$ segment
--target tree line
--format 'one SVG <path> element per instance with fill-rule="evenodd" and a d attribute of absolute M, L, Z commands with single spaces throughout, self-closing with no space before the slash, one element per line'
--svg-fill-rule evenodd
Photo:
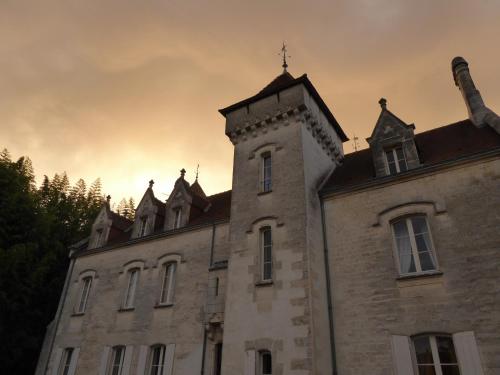
<path fill-rule="evenodd" d="M 89 235 L 91 226 L 104 202 L 101 182 L 99 178 L 88 187 L 85 181 L 80 179 L 71 187 L 67 174 L 56 174 L 51 178 L 44 176 L 42 183 L 37 187 L 31 160 L 27 157 L 22 157 L 14 162 L 6 148 L 0 154 L 0 365 L 4 374 L 30 375 L 34 373 L 46 327 L 53 318 L 56 311 L 69 262 L 68 247 Z M 133 198 L 127 200 L 123 199 L 115 210 L 133 220 L 135 211 Z"/>

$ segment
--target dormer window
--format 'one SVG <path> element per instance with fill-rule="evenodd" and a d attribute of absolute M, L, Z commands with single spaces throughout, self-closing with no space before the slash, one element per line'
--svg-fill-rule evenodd
<path fill-rule="evenodd" d="M 103 229 L 98 229 L 96 232 L 95 242 L 94 243 L 94 247 L 97 248 L 101 246 L 102 246 L 103 238 Z"/>
<path fill-rule="evenodd" d="M 271 155 L 270 153 L 266 153 L 262 155 L 261 164 L 261 191 L 264 192 L 270 192 L 272 189 L 272 162 Z"/>
<path fill-rule="evenodd" d="M 403 149 L 401 146 L 399 146 L 385 151 L 386 159 L 387 163 L 388 173 L 392 175 L 395 174 L 407 171 L 408 167 L 407 168 L 407 163 Z"/>
<path fill-rule="evenodd" d="M 174 228 L 175 229 L 180 228 L 181 226 L 182 214 L 182 210 L 183 209 L 179 208 L 175 210 Z"/>
<path fill-rule="evenodd" d="M 147 233 L 146 234 L 147 229 L 148 219 L 147 217 L 142 217 L 140 220 L 140 226 L 139 233 L 139 237 L 145 236 Z"/>

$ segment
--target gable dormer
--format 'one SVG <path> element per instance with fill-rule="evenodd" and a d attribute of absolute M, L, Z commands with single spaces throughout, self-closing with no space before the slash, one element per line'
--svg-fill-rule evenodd
<path fill-rule="evenodd" d="M 108 195 L 104 204 L 92 225 L 88 248 L 90 249 L 97 248 L 121 241 L 129 236 L 129 229 L 132 223 L 131 221 L 110 210 L 110 201 L 111 197 Z"/>
<path fill-rule="evenodd" d="M 135 218 L 132 231 L 132 238 L 137 238 L 146 236 L 153 233 L 162 228 L 164 219 L 165 204 L 157 199 L 154 195 L 153 188 L 154 180 L 149 181 L 149 186 L 139 204 L 135 213 Z"/>
<path fill-rule="evenodd" d="M 381 106 L 381 112 L 371 136 L 367 138 L 372 154 L 376 177 L 381 177 L 401 173 L 420 166 L 420 161 L 414 138 L 414 124 L 407 124 L 387 109 L 387 101 L 383 98 L 378 102 Z"/>
<path fill-rule="evenodd" d="M 210 204 L 206 196 L 197 180 L 191 186 L 185 179 L 185 170 L 181 169 L 181 175 L 175 182 L 174 188 L 166 202 L 165 217 L 165 230 L 177 229 L 186 226 L 191 219 L 208 210 Z"/>

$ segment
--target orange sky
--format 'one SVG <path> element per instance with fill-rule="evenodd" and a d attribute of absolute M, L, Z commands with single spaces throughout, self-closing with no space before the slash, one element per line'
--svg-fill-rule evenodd
<path fill-rule="evenodd" d="M 424 0 L 414 1 L 392 0 L 310 1 L 278 0 L 268 1 L 84 0 L 2 0 L 0 7 L 0 148 L 7 147 L 13 156 L 28 155 L 33 159 L 39 183 L 42 175 L 67 171 L 72 182 L 81 176 L 89 183 L 98 177 L 102 177 L 105 193 L 111 193 L 114 203 L 129 195 L 139 200 L 152 177 L 156 181 L 155 192 L 159 199 L 166 199 L 181 168 L 187 168 L 187 179 L 193 181 L 196 164 L 200 163 L 200 182 L 208 194 L 231 189 L 232 145 L 224 134 L 224 120 L 217 110 L 254 94 L 281 72 L 281 62 L 278 54 L 283 38 L 288 42 L 290 55 L 289 70 L 295 77 L 306 72 L 349 137 L 356 133 L 364 147 L 379 113 L 378 99 L 382 96 L 388 98 L 388 108 L 408 123 L 415 123 L 417 132 L 466 118 L 466 109 L 450 72 L 450 60 L 460 54 L 469 61 L 473 77 L 487 105 L 500 112 L 500 21 L 500 0 Z M 352 141 L 344 145 L 347 152 L 352 151 Z"/>

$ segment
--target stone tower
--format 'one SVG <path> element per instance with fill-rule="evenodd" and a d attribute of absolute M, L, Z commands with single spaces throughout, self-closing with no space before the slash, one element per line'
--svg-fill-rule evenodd
<path fill-rule="evenodd" d="M 317 190 L 343 158 L 342 144 L 347 138 L 340 126 L 305 74 L 296 79 L 285 70 L 258 94 L 221 110 L 226 119 L 226 134 L 234 145 L 234 156 L 230 235 L 230 250 L 223 340 L 222 375 L 266 374 L 268 366 L 272 366 L 272 374 L 331 374 L 331 355 L 330 330 L 332 319 L 328 304 L 329 283 L 325 263 L 320 201 Z"/>

